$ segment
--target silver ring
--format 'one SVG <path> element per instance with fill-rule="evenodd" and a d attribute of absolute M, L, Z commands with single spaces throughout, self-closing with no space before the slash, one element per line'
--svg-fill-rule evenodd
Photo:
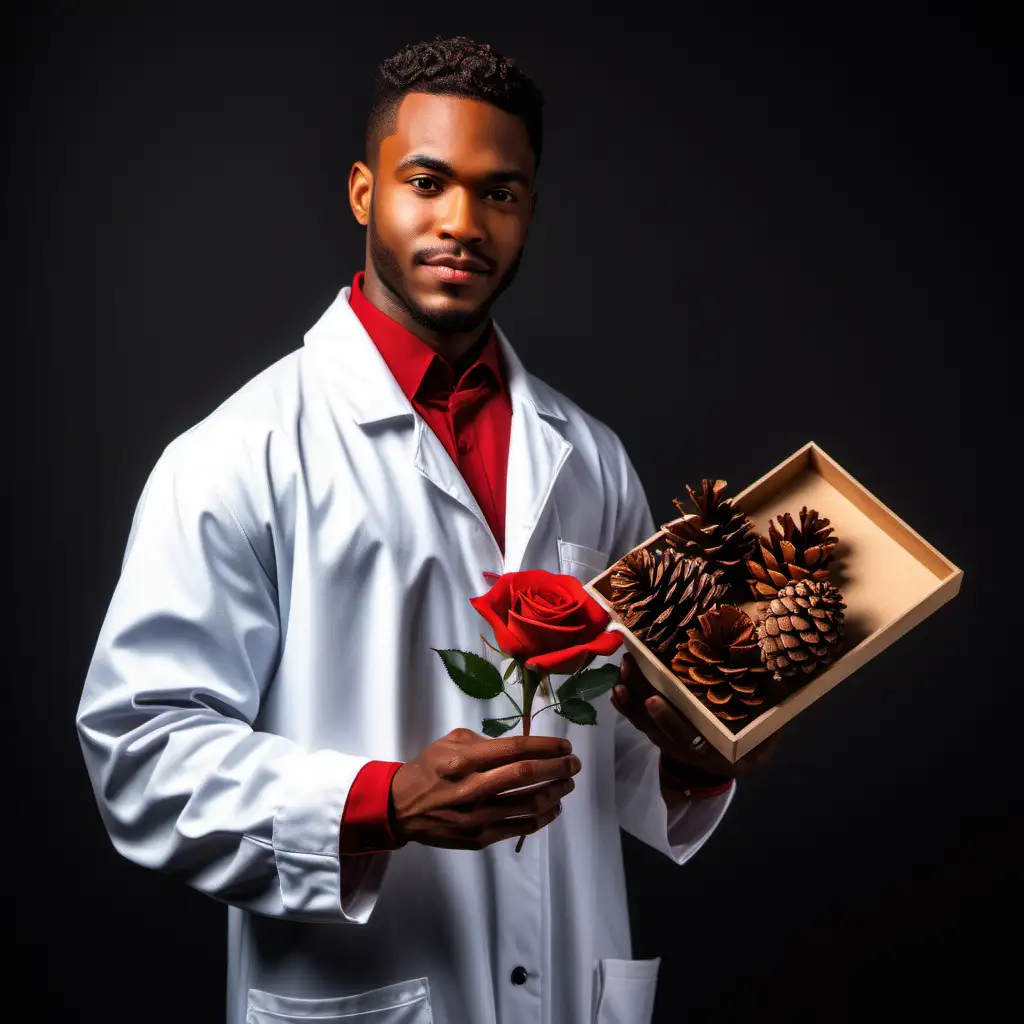
<path fill-rule="evenodd" d="M 699 735 L 693 739 L 692 746 L 694 750 L 700 752 L 706 747 L 707 743 L 706 739 L 703 736 Z"/>

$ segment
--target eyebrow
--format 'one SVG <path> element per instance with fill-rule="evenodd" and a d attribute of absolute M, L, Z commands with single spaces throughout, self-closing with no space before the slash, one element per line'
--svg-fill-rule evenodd
<path fill-rule="evenodd" d="M 419 166 L 455 179 L 457 175 L 452 166 L 442 159 L 424 154 L 415 153 L 406 157 L 396 165 L 395 172 L 402 172 L 413 167 Z M 484 174 L 484 181 L 497 183 L 518 182 L 528 188 L 530 184 L 529 180 L 523 172 L 515 169 L 494 169 Z"/>

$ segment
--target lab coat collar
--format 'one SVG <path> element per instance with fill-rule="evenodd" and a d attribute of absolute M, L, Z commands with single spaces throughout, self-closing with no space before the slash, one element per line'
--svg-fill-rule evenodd
<path fill-rule="evenodd" d="M 316 323 L 305 335 L 305 344 L 323 353 L 335 367 L 355 423 L 365 426 L 398 417 L 414 418 L 414 410 L 377 348 L 349 304 L 350 286 L 346 284 Z M 494 327 L 506 374 L 506 382 L 514 410 L 526 401 L 543 417 L 564 422 L 568 419 L 558 399 L 548 388 L 527 372 L 500 326 L 495 320 Z"/>

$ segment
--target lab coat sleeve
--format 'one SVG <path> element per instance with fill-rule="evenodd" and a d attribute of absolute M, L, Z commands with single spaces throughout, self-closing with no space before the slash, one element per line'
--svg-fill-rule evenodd
<path fill-rule="evenodd" d="M 662 795 L 659 768 L 660 749 L 624 716 L 611 708 L 615 718 L 615 798 L 620 827 L 678 864 L 684 864 L 702 847 L 723 818 L 735 795 L 736 781 L 722 794 L 699 800 L 682 798 L 670 811 Z M 616 560 L 657 531 L 641 480 L 620 441 L 618 447 L 620 495 L 611 557 Z"/>
<path fill-rule="evenodd" d="M 353 858 L 339 856 L 339 831 L 349 787 L 367 759 L 331 749 L 307 749 L 285 737 L 253 729 L 263 693 L 274 673 L 282 640 L 276 586 L 235 514 L 217 493 L 218 469 L 200 461 L 201 453 L 172 441 L 152 469 L 135 510 L 120 574 L 88 668 L 76 719 L 77 731 L 100 814 L 115 849 L 134 863 L 166 873 L 227 904 L 272 917 L 296 921 L 363 924 L 369 919 L 391 853 L 385 852 Z M 342 860 L 347 862 L 342 892 Z"/>

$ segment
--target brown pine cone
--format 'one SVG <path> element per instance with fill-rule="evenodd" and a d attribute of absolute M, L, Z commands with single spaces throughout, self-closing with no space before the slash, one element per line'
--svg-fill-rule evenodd
<path fill-rule="evenodd" d="M 674 654 L 678 643 L 686 638 L 686 629 L 696 616 L 711 608 L 726 596 L 729 587 L 721 581 L 719 571 L 711 571 L 702 559 L 691 559 L 672 549 L 653 552 L 646 548 L 639 548 L 624 556 L 613 568 L 610 579 L 612 589 L 610 603 L 637 638 L 667 663 Z"/>
<path fill-rule="evenodd" d="M 773 671 L 774 679 L 803 685 L 811 674 L 833 661 L 841 647 L 845 604 L 839 591 L 830 582 L 806 579 L 784 586 L 771 601 L 757 605 L 759 617 L 757 636 L 766 667 Z"/>
<path fill-rule="evenodd" d="M 687 641 L 679 644 L 671 668 L 710 710 L 731 729 L 736 731 L 769 707 L 773 702 L 766 689 L 768 671 L 763 663 L 755 624 L 745 612 L 733 605 L 723 605 L 699 616 L 699 628 L 689 629 Z"/>
<path fill-rule="evenodd" d="M 742 585 L 745 575 L 745 562 L 756 553 L 757 539 L 753 524 L 742 512 L 734 508 L 730 498 L 725 497 L 726 481 L 703 479 L 699 496 L 688 484 L 686 488 L 697 513 L 688 513 L 680 498 L 672 501 L 683 515 L 680 519 L 661 525 L 665 543 L 691 557 L 702 557 L 711 568 L 721 569 L 725 583 Z"/>
<path fill-rule="evenodd" d="M 756 550 L 746 561 L 746 566 L 752 576 L 747 582 L 755 599 L 773 598 L 780 588 L 794 581 L 805 579 L 826 580 L 829 575 L 827 568 L 839 538 L 829 536 L 834 532 L 828 519 L 819 518 L 817 511 L 804 506 L 800 513 L 800 528 L 796 526 L 791 513 L 776 517 L 783 530 L 781 534 L 773 521 L 769 523 L 769 537 L 760 537 Z"/>

